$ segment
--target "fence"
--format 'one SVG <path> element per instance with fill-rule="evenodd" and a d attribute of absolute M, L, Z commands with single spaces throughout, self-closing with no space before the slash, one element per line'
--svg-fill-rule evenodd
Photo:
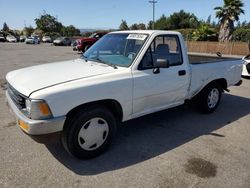
<path fill-rule="evenodd" d="M 208 53 L 212 53 L 221 52 L 222 54 L 233 55 L 245 55 L 249 54 L 249 52 L 248 43 L 244 42 L 227 42 L 223 43 L 217 42 L 196 41 L 186 41 L 186 45 L 188 49 L 188 52 Z"/>

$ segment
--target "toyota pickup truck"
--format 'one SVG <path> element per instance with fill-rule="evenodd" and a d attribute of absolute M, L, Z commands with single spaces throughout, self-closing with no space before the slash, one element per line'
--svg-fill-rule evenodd
<path fill-rule="evenodd" d="M 122 122 L 162 110 L 181 105 L 186 101 L 193 101 L 203 113 L 213 113 L 219 105 L 223 90 L 228 92 L 228 87 L 240 84 L 243 60 L 227 59 L 210 57 L 204 58 L 194 55 L 188 56 L 185 43 L 180 33 L 171 31 L 120 31 L 107 34 L 85 52 L 81 58 L 69 61 L 58 62 L 29 67 L 9 72 L 6 77 L 8 87 L 6 92 L 7 102 L 15 115 L 20 128 L 29 135 L 39 135 L 62 131 L 62 142 L 66 150 L 75 157 L 83 159 L 97 156 L 107 149 L 115 136 L 117 125 Z"/>

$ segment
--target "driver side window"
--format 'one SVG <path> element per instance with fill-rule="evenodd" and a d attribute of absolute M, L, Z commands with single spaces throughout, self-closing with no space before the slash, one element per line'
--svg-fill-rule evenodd
<path fill-rule="evenodd" d="M 182 60 L 182 55 L 180 50 L 180 46 L 179 39 L 177 35 L 160 35 L 155 38 L 148 49 L 143 58 L 139 66 L 139 70 L 150 69 L 154 68 L 154 65 L 158 58 L 159 59 L 164 59 L 168 61 L 170 65 L 170 66 L 174 66 L 181 65 L 183 61 Z"/>

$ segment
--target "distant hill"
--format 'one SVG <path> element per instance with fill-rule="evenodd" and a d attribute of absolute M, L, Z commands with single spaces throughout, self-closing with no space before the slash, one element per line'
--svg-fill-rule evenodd
<path fill-rule="evenodd" d="M 97 29 L 91 29 L 85 28 L 87 29 L 79 29 L 81 33 L 88 32 L 92 32 L 96 30 Z"/>

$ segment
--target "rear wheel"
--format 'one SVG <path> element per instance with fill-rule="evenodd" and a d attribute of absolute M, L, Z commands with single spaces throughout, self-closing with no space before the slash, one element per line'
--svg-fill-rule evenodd
<path fill-rule="evenodd" d="M 220 102 L 221 98 L 222 89 L 221 89 L 220 85 L 216 84 L 211 84 L 205 87 L 198 95 L 195 100 L 196 100 L 197 107 L 203 112 L 206 113 L 210 113 L 214 112 L 217 108 Z"/>
<path fill-rule="evenodd" d="M 98 106 L 93 106 L 79 111 L 73 116 L 68 118 L 65 125 L 62 136 L 62 141 L 65 148 L 69 153 L 76 157 L 81 159 L 85 159 L 95 157 L 102 153 L 109 146 L 115 135 L 116 131 L 116 123 L 115 119 L 113 115 L 109 110 L 104 107 Z"/>

